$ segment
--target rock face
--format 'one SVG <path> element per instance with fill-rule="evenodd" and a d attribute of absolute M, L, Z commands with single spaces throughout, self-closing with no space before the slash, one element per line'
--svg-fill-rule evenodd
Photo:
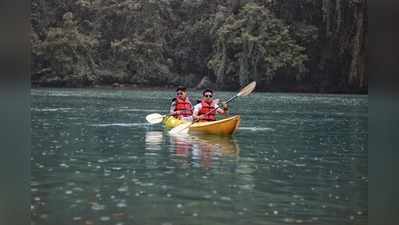
<path fill-rule="evenodd" d="M 338 0 L 317 0 L 301 1 L 282 0 L 273 2 L 273 10 L 279 17 L 284 19 L 291 24 L 297 24 L 302 22 L 317 27 L 318 33 L 318 38 L 313 42 L 306 46 L 309 51 L 309 55 L 310 59 L 308 63 L 310 84 L 317 84 L 317 92 L 340 92 L 367 91 L 368 81 L 365 71 L 366 60 L 367 26 L 368 17 L 367 10 L 367 0 L 354 0 L 350 1 Z"/>
<path fill-rule="evenodd" d="M 215 84 L 208 78 L 210 77 L 204 76 L 201 80 L 195 87 L 195 89 L 199 90 L 200 89 L 204 89 L 209 88 L 213 89 L 215 88 Z"/>

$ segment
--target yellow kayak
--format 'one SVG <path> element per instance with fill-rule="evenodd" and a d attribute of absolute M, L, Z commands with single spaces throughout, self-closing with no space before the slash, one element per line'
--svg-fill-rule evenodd
<path fill-rule="evenodd" d="M 191 133 L 212 134 L 215 135 L 229 135 L 233 134 L 238 127 L 240 122 L 240 117 L 241 116 L 237 115 L 236 116 L 232 116 L 227 118 L 215 121 L 211 121 L 197 122 L 194 123 L 190 126 L 189 131 Z M 173 117 L 166 117 L 163 122 L 164 126 L 170 129 L 171 129 L 183 123 L 187 123 L 184 121 L 180 120 Z"/>

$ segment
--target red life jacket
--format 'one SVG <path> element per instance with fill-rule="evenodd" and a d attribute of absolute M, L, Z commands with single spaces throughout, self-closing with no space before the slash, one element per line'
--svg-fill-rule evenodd
<path fill-rule="evenodd" d="M 215 121 L 216 119 L 216 115 L 215 104 L 213 100 L 209 105 L 209 103 L 203 100 L 201 100 L 201 109 L 198 114 L 199 116 L 201 115 L 205 115 L 205 116 L 204 120 L 209 121 Z M 210 111 L 214 110 L 215 111 L 211 112 Z M 209 111 L 211 113 L 208 113 Z"/>
<path fill-rule="evenodd" d="M 193 110 L 193 108 L 191 102 L 190 102 L 187 97 L 185 100 L 182 100 L 178 98 L 176 100 L 175 110 L 173 111 L 183 111 L 180 114 L 175 116 L 177 118 L 181 116 L 185 117 L 192 116 Z"/>

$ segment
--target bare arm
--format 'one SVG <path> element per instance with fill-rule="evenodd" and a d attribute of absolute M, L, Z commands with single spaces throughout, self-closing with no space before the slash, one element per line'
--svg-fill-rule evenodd
<path fill-rule="evenodd" d="M 221 108 L 219 108 L 215 111 L 220 114 L 225 114 L 225 111 Z"/>
<path fill-rule="evenodd" d="M 221 103 L 222 107 L 217 109 L 216 112 L 225 116 L 229 115 L 228 114 L 228 107 L 226 103 L 223 102 Z"/>
<path fill-rule="evenodd" d="M 194 106 L 193 109 L 193 117 L 194 119 L 198 119 L 198 114 L 201 109 L 201 104 L 198 104 Z"/>
<path fill-rule="evenodd" d="M 174 101 L 173 101 L 170 107 L 170 111 L 168 112 L 172 115 L 175 115 L 176 114 L 175 110 L 176 106 L 176 102 Z"/>

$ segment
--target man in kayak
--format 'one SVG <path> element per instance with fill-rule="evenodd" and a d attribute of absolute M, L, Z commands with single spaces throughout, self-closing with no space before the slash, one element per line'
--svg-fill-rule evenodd
<path fill-rule="evenodd" d="M 181 86 L 176 89 L 176 96 L 172 101 L 170 108 L 170 114 L 176 118 L 189 121 L 192 121 L 193 107 L 188 97 L 187 96 L 187 89 Z"/>
<path fill-rule="evenodd" d="M 222 108 L 218 108 L 218 105 L 219 100 L 217 99 L 213 100 L 213 92 L 211 89 L 207 89 L 203 91 L 201 102 L 194 106 L 193 117 L 195 120 L 206 121 L 215 121 L 216 119 L 216 113 L 221 114 L 226 116 L 227 114 L 228 108 L 227 104 L 226 104 L 222 102 Z M 217 108 L 216 110 L 213 109 Z"/>

